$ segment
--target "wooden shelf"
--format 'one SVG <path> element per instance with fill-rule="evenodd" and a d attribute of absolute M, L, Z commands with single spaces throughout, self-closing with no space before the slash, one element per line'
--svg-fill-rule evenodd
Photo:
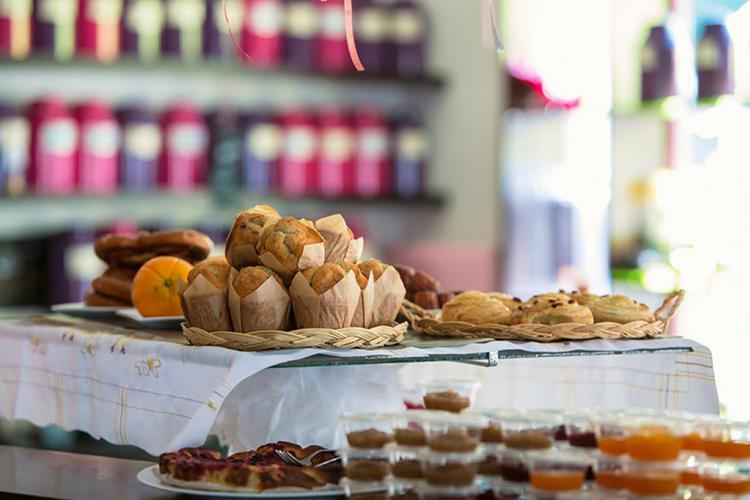
<path fill-rule="evenodd" d="M 389 198 L 331 198 L 305 197 L 295 198 L 239 193 L 233 196 L 219 198 L 212 191 L 202 190 L 190 193 L 157 192 L 146 194 L 120 194 L 110 197 L 90 197 L 86 196 L 52 197 L 28 196 L 16 198 L 0 198 L 0 239 L 6 240 L 28 238 L 50 234 L 75 227 L 90 228 L 104 226 L 118 220 L 131 220 L 142 226 L 159 225 L 178 227 L 229 228 L 237 212 L 257 204 L 268 204 L 287 214 L 307 217 L 320 216 L 330 213 L 341 212 L 345 214 L 378 212 L 401 217 L 414 210 L 439 210 L 445 203 L 445 198 L 438 194 L 430 194 L 411 199 Z"/>

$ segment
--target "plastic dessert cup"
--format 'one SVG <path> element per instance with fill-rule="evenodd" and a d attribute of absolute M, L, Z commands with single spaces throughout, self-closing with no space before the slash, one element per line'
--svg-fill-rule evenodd
<path fill-rule="evenodd" d="M 549 492 L 559 492 L 580 490 L 584 483 L 586 472 L 592 461 L 588 453 L 568 452 L 556 450 L 546 450 L 544 451 L 529 452 L 527 456 L 529 465 L 531 485 L 537 490 Z"/>
<path fill-rule="evenodd" d="M 594 424 L 594 430 L 598 449 L 603 453 L 614 456 L 622 455 L 626 453 L 626 427 L 624 418 L 617 415 L 599 415 Z"/>
<path fill-rule="evenodd" d="M 410 410 L 393 415 L 392 420 L 392 429 L 395 443 L 401 446 L 410 446 L 419 447 L 427 445 L 427 438 L 425 428 L 425 422 L 430 419 L 440 418 L 450 414 L 444 412 L 427 410 Z"/>
<path fill-rule="evenodd" d="M 682 438 L 678 429 L 667 420 L 646 420 L 636 421 L 626 429 L 627 437 L 625 444 L 625 450 L 631 459 L 639 461 L 672 461 L 677 460 L 682 449 Z"/>
<path fill-rule="evenodd" d="M 624 464 L 624 486 L 632 494 L 644 496 L 662 496 L 675 494 L 680 485 L 681 475 L 680 464 L 673 462 L 646 462 L 631 460 L 627 460 Z"/>
<path fill-rule="evenodd" d="M 569 412 L 564 415 L 565 425 L 565 430 L 567 439 L 571 446 L 581 448 L 597 448 L 597 441 L 595 427 L 596 415 L 591 412 Z"/>
<path fill-rule="evenodd" d="M 425 481 L 430 485 L 437 486 L 464 487 L 473 485 L 476 479 L 479 464 L 483 458 L 482 452 L 457 453 L 449 452 L 438 452 L 427 450 L 420 455 L 422 471 Z"/>
<path fill-rule="evenodd" d="M 343 448 L 338 451 L 341 458 L 346 478 L 357 485 L 361 486 L 365 483 L 378 483 L 383 481 L 390 473 L 390 467 L 388 454 L 384 450 L 372 449 Z"/>
<path fill-rule="evenodd" d="M 393 441 L 391 416 L 383 414 L 346 414 L 341 416 L 341 420 L 343 424 L 349 446 L 353 448 L 368 449 L 379 449 Z"/>
<path fill-rule="evenodd" d="M 503 480 L 513 483 L 525 483 L 530 481 L 526 452 L 510 449 L 506 449 L 503 453 L 500 459 L 500 474 Z"/>
<path fill-rule="evenodd" d="M 521 450 L 536 450 L 550 448 L 555 440 L 555 435 L 560 424 L 559 418 L 551 414 L 539 413 L 530 413 L 507 419 L 503 422 L 503 438 L 506 448 Z"/>
<path fill-rule="evenodd" d="M 750 473 L 747 462 L 741 462 L 712 460 L 706 461 L 700 466 L 700 484 L 706 493 L 733 495 L 746 495 L 750 494 Z"/>
<path fill-rule="evenodd" d="M 430 500 L 472 500 L 476 498 L 482 493 L 482 489 L 480 485 L 474 484 L 463 487 L 450 487 L 430 485 L 429 483 L 423 483 L 418 486 L 417 491 L 419 499 Z"/>
<path fill-rule="evenodd" d="M 747 461 L 750 460 L 750 424 L 730 421 L 709 423 L 703 427 L 703 451 L 708 457 Z"/>
<path fill-rule="evenodd" d="M 339 484 L 343 487 L 346 497 L 361 500 L 385 500 L 389 498 L 387 485 L 381 481 L 369 482 L 357 481 L 344 477 Z"/>
<path fill-rule="evenodd" d="M 478 447 L 482 432 L 487 425 L 487 419 L 478 415 L 465 415 L 445 414 L 438 418 L 432 418 L 423 422 L 426 433 L 427 443 L 430 449 L 441 452 L 474 452 Z"/>
<path fill-rule="evenodd" d="M 389 458 L 393 478 L 399 480 L 406 480 L 409 482 L 423 478 L 420 457 L 422 448 L 402 446 L 395 446 L 389 446 L 388 450 Z"/>
<path fill-rule="evenodd" d="M 458 413 L 466 409 L 471 408 L 476 398 L 476 394 L 481 384 L 477 381 L 465 380 L 446 380 L 442 381 L 424 381 L 419 384 L 422 394 L 423 402 L 426 409 L 433 410 L 440 410 Z"/>
<path fill-rule="evenodd" d="M 502 458 L 504 450 L 504 446 L 497 444 L 481 444 L 480 449 L 484 457 L 479 466 L 479 474 L 483 476 L 492 477 L 497 477 L 501 476 L 501 468 Z"/>
<path fill-rule="evenodd" d="M 608 490 L 622 490 L 625 486 L 624 479 L 623 460 L 618 457 L 599 453 L 594 458 L 594 470 L 595 482 L 598 487 Z"/>

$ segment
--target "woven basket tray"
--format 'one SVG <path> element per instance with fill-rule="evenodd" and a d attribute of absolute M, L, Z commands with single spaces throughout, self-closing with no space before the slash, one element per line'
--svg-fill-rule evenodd
<path fill-rule="evenodd" d="M 561 340 L 614 339 L 628 338 L 635 339 L 656 337 L 665 331 L 669 322 L 676 312 L 684 297 L 684 291 L 680 290 L 668 296 L 654 314 L 656 319 L 652 322 L 636 321 L 624 324 L 605 322 L 590 324 L 571 323 L 552 325 L 536 324 L 530 323 L 514 325 L 485 324 L 481 325 L 452 321 L 441 321 L 433 314 L 410 302 L 405 300 L 401 310 L 402 314 L 406 317 L 415 332 L 432 336 L 470 339 L 475 338 L 491 338 L 499 340 L 527 340 L 545 342 Z"/>
<path fill-rule="evenodd" d="M 368 329 L 355 327 L 333 330 L 335 329 L 312 328 L 287 331 L 271 330 L 246 333 L 222 331 L 208 332 L 199 328 L 190 326 L 186 323 L 182 323 L 182 330 L 184 335 L 192 345 L 203 346 L 219 346 L 242 351 L 261 351 L 279 349 L 314 348 L 376 348 L 398 344 L 402 341 L 409 325 L 405 322 L 392 326 L 379 326 Z"/>

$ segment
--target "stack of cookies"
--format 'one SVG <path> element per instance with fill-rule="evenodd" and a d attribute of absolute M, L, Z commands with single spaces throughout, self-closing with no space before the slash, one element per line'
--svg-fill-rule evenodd
<path fill-rule="evenodd" d="M 406 291 L 396 269 L 376 260 L 359 261 L 363 246 L 363 238 L 355 238 L 342 215 L 336 214 L 313 221 L 281 215 L 270 206 L 260 205 L 239 213 L 227 238 L 225 259 L 212 259 L 196 266 L 182 295 L 182 307 L 190 325 L 208 331 L 227 331 L 248 332 L 262 330 L 283 330 L 291 328 L 325 328 L 370 327 L 394 323 Z"/>
<path fill-rule="evenodd" d="M 193 230 L 171 230 L 155 232 L 141 232 L 135 235 L 108 234 L 97 239 L 94 246 L 95 254 L 109 266 L 101 276 L 93 280 L 91 289 L 86 294 L 84 300 L 88 306 L 123 307 L 132 307 L 131 294 L 133 278 L 142 265 L 156 256 L 171 256 L 178 257 L 192 263 L 199 262 L 208 256 L 213 247 L 213 243 L 207 235 Z"/>

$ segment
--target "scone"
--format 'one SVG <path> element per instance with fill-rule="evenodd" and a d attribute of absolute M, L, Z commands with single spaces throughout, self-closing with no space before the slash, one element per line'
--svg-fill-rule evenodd
<path fill-rule="evenodd" d="M 279 212 L 267 205 L 257 205 L 252 208 L 238 214 L 227 238 L 225 252 L 226 258 L 232 267 L 237 269 L 258 264 L 258 248 L 262 231 L 266 224 L 280 218 Z"/>
<path fill-rule="evenodd" d="M 231 282 L 228 293 L 228 301 L 234 330 L 240 332 L 249 332 L 261 330 L 283 330 L 287 328 L 290 310 L 290 299 L 289 294 L 281 278 L 272 270 L 263 266 L 248 266 L 238 272 L 233 269 Z"/>
<path fill-rule="evenodd" d="M 261 233 L 259 251 L 259 260 L 266 266 L 285 277 L 291 277 L 295 272 L 300 271 L 323 264 L 325 256 L 324 241 L 322 237 L 309 221 L 298 220 L 293 217 L 283 217 L 268 224 Z"/>
<path fill-rule="evenodd" d="M 508 324 L 510 320 L 511 310 L 499 300 L 479 291 L 467 291 L 458 295 L 444 305 L 442 309 L 442 313 L 441 317 L 443 321 L 457 321 L 469 323 L 477 325 L 482 324 Z"/>
<path fill-rule="evenodd" d="M 231 331 L 233 326 L 227 299 L 227 289 L 230 278 L 231 268 L 224 257 L 215 257 L 204 260 L 191 269 L 188 275 L 188 284 L 180 293 L 181 302 L 183 311 L 190 325 L 208 331 Z"/>
<path fill-rule="evenodd" d="M 520 306 L 512 315 L 511 320 L 512 324 L 535 323 L 550 325 L 569 323 L 592 324 L 594 320 L 590 309 L 577 303 L 572 298 L 565 301 L 541 302 L 530 307 Z"/>
<path fill-rule="evenodd" d="M 570 297 L 578 303 L 585 306 L 590 307 L 592 304 L 600 299 L 598 295 L 585 291 L 576 290 L 569 293 Z"/>
<path fill-rule="evenodd" d="M 590 306 L 595 322 L 612 322 L 624 324 L 635 321 L 639 321 L 654 322 L 654 316 L 647 305 L 639 303 L 627 296 L 623 295 L 613 295 L 609 296 L 604 296 Z"/>
<path fill-rule="evenodd" d="M 211 257 L 195 265 L 190 271 L 188 275 L 188 284 L 193 283 L 197 276 L 201 275 L 205 277 L 211 285 L 221 292 L 225 291 L 228 283 L 231 268 L 224 257 Z"/>

